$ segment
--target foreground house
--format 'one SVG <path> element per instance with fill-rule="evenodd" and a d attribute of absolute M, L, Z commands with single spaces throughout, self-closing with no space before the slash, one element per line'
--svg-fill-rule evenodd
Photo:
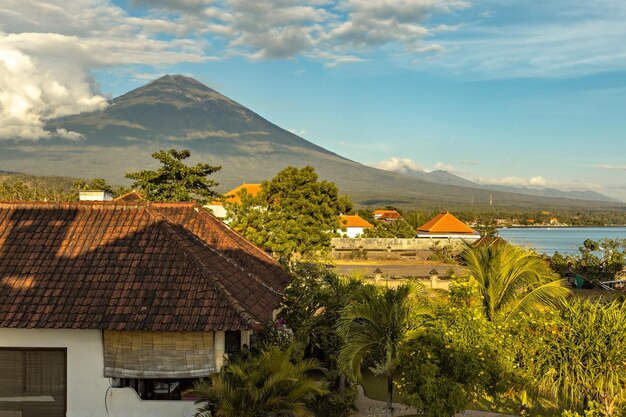
<path fill-rule="evenodd" d="M 341 228 L 337 230 L 338 234 L 343 237 L 354 238 L 363 234 L 366 228 L 367 229 L 374 227 L 373 225 L 366 220 L 362 218 L 358 215 L 340 215 L 340 226 Z"/>
<path fill-rule="evenodd" d="M 115 202 L 50 203 L 0 203 L 0 416 L 41 417 L 192 416 L 196 408 L 192 400 L 184 401 L 184 391 L 195 379 L 219 371 L 226 355 L 250 343 L 250 334 L 271 319 L 289 277 L 266 253 L 226 227 L 223 223 L 198 206 L 190 203 Z"/>
<path fill-rule="evenodd" d="M 224 201 L 229 203 L 240 204 L 241 202 L 240 193 L 245 189 L 248 194 L 255 196 L 260 192 L 261 188 L 261 184 L 249 184 L 243 183 L 243 184 L 228 192 L 224 194 L 224 198 L 223 201 L 217 200 L 211 202 L 205 206 L 208 209 L 217 217 L 224 220 L 227 216 L 227 211 L 223 204 Z"/>
<path fill-rule="evenodd" d="M 461 239 L 470 241 L 474 241 L 480 239 L 480 234 L 450 213 L 449 212 L 445 212 L 439 214 L 421 226 L 417 230 L 417 238 L 427 238 L 431 239 L 435 238 L 442 239 Z"/>

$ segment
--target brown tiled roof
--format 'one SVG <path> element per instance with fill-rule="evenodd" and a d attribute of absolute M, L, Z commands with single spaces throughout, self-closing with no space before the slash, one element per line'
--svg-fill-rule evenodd
<path fill-rule="evenodd" d="M 0 327 L 39 328 L 71 328 L 129 330 L 196 331 L 257 328 L 270 318 L 289 279 L 284 271 L 264 252 L 228 228 L 221 222 L 198 206 L 190 203 L 135 203 L 107 202 L 55 203 L 0 203 Z"/>

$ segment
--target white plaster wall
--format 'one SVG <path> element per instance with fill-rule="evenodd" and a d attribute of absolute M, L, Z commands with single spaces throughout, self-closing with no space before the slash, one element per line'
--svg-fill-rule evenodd
<path fill-rule="evenodd" d="M 210 209 L 213 215 L 221 219 L 222 219 L 226 218 L 227 214 L 227 212 L 223 205 L 217 205 L 209 204 L 204 206 L 206 208 Z"/>
<path fill-rule="evenodd" d="M 350 238 L 354 238 L 359 235 L 363 235 L 364 228 L 362 227 L 345 227 L 345 232 L 340 229 L 338 229 L 338 231 L 342 236 Z"/>
<path fill-rule="evenodd" d="M 109 389 L 109 379 L 104 377 L 104 359 L 101 330 L 41 329 L 16 329 L 0 328 L 0 347 L 45 348 L 67 348 L 67 417 L 189 417 L 194 415 L 196 408 L 193 401 L 142 401 L 131 388 Z"/>

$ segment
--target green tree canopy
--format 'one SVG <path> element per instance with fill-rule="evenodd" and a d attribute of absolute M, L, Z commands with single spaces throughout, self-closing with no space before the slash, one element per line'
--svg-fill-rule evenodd
<path fill-rule="evenodd" d="M 365 229 L 363 233 L 363 237 L 368 238 L 416 238 L 416 230 L 407 222 L 403 220 L 395 220 L 397 221 L 385 222 L 377 222 L 374 228 Z"/>
<path fill-rule="evenodd" d="M 326 181 L 319 181 L 313 167 L 309 166 L 300 169 L 290 166 L 279 172 L 272 180 L 263 182 L 259 193 L 254 197 L 246 193 L 241 193 L 241 204 L 226 203 L 226 207 L 229 212 L 230 226 L 252 241 L 271 250 L 282 259 L 292 258 L 296 254 L 306 257 L 314 257 L 328 250 L 330 245 L 330 240 L 339 228 L 339 215 L 350 210 L 351 204 L 347 197 L 339 196 L 336 184 Z"/>
<path fill-rule="evenodd" d="M 448 303 L 438 306 L 430 320 L 425 323 L 426 329 L 414 340 L 409 342 L 409 348 L 402 352 L 400 363 L 401 376 L 398 387 L 407 405 L 411 405 L 429 417 L 450 417 L 465 410 L 473 401 L 489 399 L 498 404 L 511 399 L 511 388 L 524 385 L 521 377 L 517 375 L 514 363 L 515 355 L 511 336 L 485 317 L 480 304 L 474 302 L 478 290 L 475 283 L 457 281 L 451 286 Z"/>
<path fill-rule="evenodd" d="M 180 150 L 172 149 L 167 151 L 163 150 L 153 153 L 152 157 L 157 159 L 163 166 L 156 170 L 144 170 L 126 174 L 127 178 L 134 180 L 132 187 L 140 189 L 147 199 L 153 201 L 196 201 L 202 205 L 210 199 L 221 196 L 215 191 L 211 189 L 219 184 L 207 176 L 221 170 L 221 167 L 202 163 L 191 166 L 186 165 L 183 161 L 191 156 L 190 150 Z"/>
<path fill-rule="evenodd" d="M 114 193 L 113 187 L 108 184 L 105 179 L 101 178 L 94 178 L 93 180 L 87 181 L 82 179 L 74 181 L 73 186 L 78 190 L 100 190 Z"/>

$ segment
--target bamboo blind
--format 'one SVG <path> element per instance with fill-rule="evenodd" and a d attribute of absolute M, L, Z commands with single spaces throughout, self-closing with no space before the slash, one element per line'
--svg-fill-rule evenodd
<path fill-rule="evenodd" d="M 105 377 L 138 378 L 191 378 L 207 376 L 215 372 L 213 337 L 212 332 L 166 332 L 144 331 L 114 331 L 104 330 L 104 351 Z"/>

